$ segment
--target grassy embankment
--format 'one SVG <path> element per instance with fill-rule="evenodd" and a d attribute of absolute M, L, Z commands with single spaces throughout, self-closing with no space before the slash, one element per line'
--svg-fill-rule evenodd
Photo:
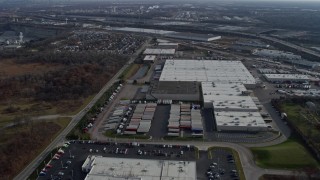
<path fill-rule="evenodd" d="M 319 164 L 307 150 L 296 138 L 291 138 L 283 143 L 277 145 L 266 147 L 256 147 L 251 149 L 254 155 L 256 164 L 261 167 L 264 168 L 288 169 L 293 169 L 308 168 L 306 167 L 313 168 L 319 168 Z"/>

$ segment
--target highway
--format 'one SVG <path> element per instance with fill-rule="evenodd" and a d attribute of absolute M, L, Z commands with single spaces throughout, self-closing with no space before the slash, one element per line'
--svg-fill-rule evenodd
<path fill-rule="evenodd" d="M 121 74 L 131 65 L 142 50 L 144 50 L 145 46 L 148 45 L 151 39 L 149 38 L 136 52 L 124 66 L 110 79 L 96 95 L 85 108 L 82 109 L 79 113 L 74 116 L 68 126 L 51 142 L 43 152 L 42 152 L 27 166 L 14 178 L 14 180 L 18 180 L 27 179 L 31 174 L 37 167 L 53 149 L 59 146 L 65 139 L 65 138 L 70 131 L 74 128 L 81 119 L 87 112 L 87 110 L 94 106 L 94 105 L 102 96 L 118 79 Z"/>

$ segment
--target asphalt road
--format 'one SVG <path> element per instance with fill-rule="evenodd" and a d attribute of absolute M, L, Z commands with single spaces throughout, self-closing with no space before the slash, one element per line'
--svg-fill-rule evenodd
<path fill-rule="evenodd" d="M 123 67 L 114 75 L 112 79 L 110 79 L 108 83 L 104 85 L 104 86 L 96 95 L 87 106 L 74 116 L 68 126 L 51 142 L 43 152 L 42 152 L 27 166 L 14 178 L 14 180 L 18 180 L 25 179 L 37 168 L 38 164 L 42 162 L 43 160 L 51 151 L 53 149 L 63 142 L 68 133 L 72 130 L 81 119 L 87 112 L 87 110 L 91 108 L 101 97 L 118 79 L 118 78 L 123 72 L 126 68 L 130 66 L 131 63 L 133 63 L 138 54 L 139 54 L 150 41 L 150 39 L 148 39 L 146 43 L 138 50 Z"/>

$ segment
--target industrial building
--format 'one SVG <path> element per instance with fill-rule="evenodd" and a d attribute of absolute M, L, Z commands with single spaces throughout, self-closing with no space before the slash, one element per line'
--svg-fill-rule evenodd
<path fill-rule="evenodd" d="M 261 49 L 257 49 L 255 50 L 254 50 L 252 54 L 255 55 L 262 57 L 276 58 L 287 59 L 301 59 L 301 56 L 297 55 L 294 54 L 290 52 L 286 52 L 277 50 Z"/>
<path fill-rule="evenodd" d="M 143 53 L 143 54 L 148 56 L 149 55 L 156 56 L 157 59 L 172 59 L 174 57 L 176 50 L 171 48 L 170 49 L 158 48 L 147 48 Z"/>
<path fill-rule="evenodd" d="M 88 156 L 84 163 L 82 167 L 82 171 L 88 173 L 85 180 L 99 180 L 103 179 L 120 180 L 126 179 L 135 180 L 156 180 L 197 180 L 196 171 L 196 162 L 192 161 L 183 161 L 161 160 L 141 159 L 119 158 L 106 157 L 96 156 Z"/>
<path fill-rule="evenodd" d="M 155 49 L 147 48 L 144 52 L 143 54 L 148 55 L 169 55 L 173 56 L 175 53 L 175 49 Z"/>
<path fill-rule="evenodd" d="M 258 72 L 262 74 L 277 74 L 277 70 L 273 69 L 265 68 L 260 68 L 262 69 L 258 69 Z"/>
<path fill-rule="evenodd" d="M 150 84 L 150 92 L 146 95 L 146 99 L 150 100 L 161 99 L 179 100 L 192 101 L 199 101 L 200 97 L 200 89 L 198 84 L 197 82 L 169 81 L 154 81 L 154 82 Z"/>
<path fill-rule="evenodd" d="M 259 112 L 259 108 L 256 103 L 252 98 L 247 88 L 254 88 L 256 83 L 254 78 L 242 63 L 241 61 L 223 61 L 193 60 L 166 60 L 159 80 L 151 84 L 151 89 L 147 96 L 147 99 L 166 99 L 184 101 L 203 101 L 203 107 L 213 109 L 216 117 L 216 126 L 219 131 L 263 131 L 267 130 L 267 126 L 264 121 Z M 172 105 L 168 122 L 168 136 L 179 136 L 181 129 L 187 129 L 191 131 L 193 136 L 203 136 L 203 130 L 201 113 L 190 109 L 190 104 L 188 108 L 178 107 L 181 105 Z M 228 117 L 223 115 L 228 113 Z"/>
<path fill-rule="evenodd" d="M 220 105 L 218 106 L 222 108 L 225 107 L 229 107 L 225 105 L 228 103 L 236 104 L 232 102 L 237 100 L 243 102 L 243 101 L 247 96 L 248 92 L 244 85 L 240 84 L 230 83 L 232 84 L 226 84 L 210 82 L 202 82 L 201 85 L 203 102 L 205 108 L 213 108 L 213 104 L 215 104 Z M 238 99 L 234 98 L 238 96 Z M 240 98 L 242 100 L 239 100 L 239 96 Z M 228 101 L 226 100 L 230 100 L 230 102 Z"/>
<path fill-rule="evenodd" d="M 259 109 L 247 90 L 243 84 L 239 84 L 231 83 L 227 84 L 208 82 L 201 82 L 202 93 L 204 106 L 206 108 L 213 108 L 216 122 L 216 126 L 218 131 L 267 131 L 267 126 L 265 122 L 259 113 Z"/>
<path fill-rule="evenodd" d="M 267 131 L 267 126 L 264 120 L 259 112 L 245 112 L 225 111 L 214 112 L 215 116 L 217 129 L 219 131 Z"/>
<path fill-rule="evenodd" d="M 312 69 L 318 69 L 320 67 L 320 63 L 316 62 L 309 61 L 304 59 L 293 59 L 295 60 L 287 59 L 283 59 L 282 61 L 286 63 L 301 67 Z"/>
<path fill-rule="evenodd" d="M 221 39 L 221 36 L 216 36 L 204 34 L 187 33 L 177 32 L 173 32 L 175 33 L 168 33 L 164 35 L 166 37 L 180 39 L 196 41 L 203 41 L 207 42 Z"/>
<path fill-rule="evenodd" d="M 297 74 L 264 74 L 263 76 L 265 77 L 267 81 L 272 82 L 305 82 L 310 80 L 308 76 L 307 75 Z"/>
<path fill-rule="evenodd" d="M 146 55 L 144 59 L 144 62 L 147 63 L 152 63 L 156 60 L 156 56 L 154 55 Z"/>
<path fill-rule="evenodd" d="M 178 43 L 163 42 L 161 43 L 159 43 L 158 46 L 159 48 L 166 49 L 177 49 L 179 45 Z"/>
<path fill-rule="evenodd" d="M 185 81 L 206 82 L 206 81 L 218 83 L 240 83 L 245 84 L 247 88 L 254 88 L 256 83 L 254 78 L 247 69 L 242 63 L 241 61 L 231 61 L 209 60 L 167 60 L 163 68 L 159 81 Z"/>

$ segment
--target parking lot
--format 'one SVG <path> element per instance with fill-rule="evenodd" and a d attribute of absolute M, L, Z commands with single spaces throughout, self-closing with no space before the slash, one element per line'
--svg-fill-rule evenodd
<path fill-rule="evenodd" d="M 197 179 L 199 180 L 216 179 L 225 180 L 236 179 L 240 179 L 239 176 L 238 171 L 239 171 L 236 166 L 236 160 L 234 157 L 234 155 L 230 149 L 216 147 L 208 151 L 200 151 L 199 154 L 199 158 L 197 162 Z"/>
<path fill-rule="evenodd" d="M 181 160 L 192 161 L 196 160 L 195 148 L 192 146 L 164 145 L 148 145 L 136 143 L 118 143 L 112 142 L 102 143 L 90 141 L 75 141 L 74 143 L 70 143 L 69 147 L 64 148 L 64 153 L 59 155 L 51 154 L 52 157 L 59 157 L 49 162 L 43 162 L 43 168 L 46 164 L 50 164 L 51 168 L 49 167 L 45 168 L 43 175 L 37 179 L 75 179 L 80 180 L 85 178 L 86 174 L 81 171 L 81 168 L 84 162 L 88 155 L 92 155 L 108 157 L 136 158 L 143 159 L 171 160 Z"/>
<path fill-rule="evenodd" d="M 239 179 L 238 169 L 237 169 L 234 155 L 230 149 L 220 148 L 214 148 L 208 152 L 209 158 L 211 158 L 211 162 L 209 167 L 208 167 L 206 172 L 207 176 L 212 177 L 218 177 L 218 179 L 225 180 L 234 179 Z M 208 172 L 213 172 L 211 173 Z"/>

